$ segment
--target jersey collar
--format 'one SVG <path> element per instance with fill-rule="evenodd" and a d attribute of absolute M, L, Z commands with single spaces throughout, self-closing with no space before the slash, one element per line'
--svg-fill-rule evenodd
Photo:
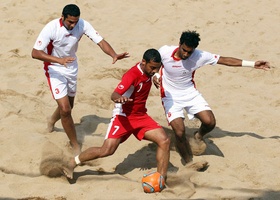
<path fill-rule="evenodd" d="M 180 61 L 181 59 L 175 57 L 175 53 L 178 51 L 179 47 L 177 47 L 172 53 L 171 57 L 176 61 Z"/>

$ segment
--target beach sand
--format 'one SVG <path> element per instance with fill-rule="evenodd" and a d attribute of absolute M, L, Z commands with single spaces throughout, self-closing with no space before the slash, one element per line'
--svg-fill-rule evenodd
<path fill-rule="evenodd" d="M 160 199 L 249 199 L 253 200 L 266 199 L 280 199 L 280 154 L 279 123 L 280 99 L 279 86 L 280 82 L 279 57 L 280 8 L 278 0 L 246 0 L 242 1 L 218 0 L 180 0 L 176 1 L 144 0 L 140 1 L 130 0 L 98 0 L 86 3 L 79 0 L 73 1 L 81 8 L 81 18 L 89 21 L 100 34 L 120 53 L 126 51 L 130 52 L 130 58 L 119 61 L 112 66 L 112 59 L 106 55 L 92 42 L 86 36 L 81 39 L 77 55 L 79 60 L 78 90 L 74 108 L 72 112 L 79 140 L 83 142 L 83 149 L 92 146 L 101 146 L 112 114 L 113 103 L 110 99 L 110 95 L 124 72 L 140 60 L 145 50 L 149 48 L 159 48 L 164 45 L 177 45 L 182 31 L 195 29 L 201 36 L 200 49 L 225 56 L 230 56 L 248 60 L 269 60 L 272 67 L 270 71 L 257 70 L 250 68 L 232 68 L 219 65 L 204 67 L 196 71 L 195 80 L 198 89 L 210 105 L 217 119 L 217 127 L 206 136 L 207 148 L 203 155 L 194 157 L 194 162 L 207 160 L 209 167 L 203 172 L 192 171 L 181 164 L 180 158 L 172 142 L 167 187 L 161 193 L 145 194 L 140 183 L 144 173 L 156 169 L 155 155 L 156 145 L 146 141 L 139 141 L 132 137 L 122 144 L 113 156 L 92 161 L 76 168 L 73 181 L 69 181 L 64 177 L 48 177 L 57 175 L 56 166 L 69 158 L 68 140 L 59 120 L 53 133 L 46 133 L 46 118 L 57 108 L 47 85 L 42 62 L 31 58 L 31 51 L 38 35 L 46 23 L 61 16 L 61 12 L 67 1 L 52 1 L 11 0 L 1 2 L 0 57 L 1 61 L 0 108 L 0 199 L 52 199 L 56 200 L 93 199 L 139 200 Z M 148 113 L 162 125 L 168 134 L 173 134 L 165 118 L 158 90 L 153 86 L 147 103 Z M 199 121 L 186 121 L 187 134 L 192 134 L 199 126 Z"/>

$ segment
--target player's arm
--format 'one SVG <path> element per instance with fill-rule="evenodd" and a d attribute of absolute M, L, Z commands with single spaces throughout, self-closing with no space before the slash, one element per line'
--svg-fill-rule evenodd
<path fill-rule="evenodd" d="M 117 54 L 111 46 L 106 40 L 102 39 L 98 44 L 98 45 L 102 50 L 105 53 L 113 58 L 113 65 L 117 60 L 121 60 L 121 59 L 129 57 L 129 53 L 125 52 L 121 54 Z"/>
<path fill-rule="evenodd" d="M 235 58 L 231 57 L 225 57 L 221 56 L 218 61 L 217 63 L 220 64 L 229 66 L 238 67 L 252 67 L 258 69 L 262 69 L 266 70 L 270 68 L 270 66 L 269 62 L 261 60 L 259 61 L 248 61 Z"/>
<path fill-rule="evenodd" d="M 116 103 L 124 103 L 129 101 L 133 101 L 134 100 L 127 97 L 123 96 L 118 93 L 114 91 L 111 96 L 111 100 L 115 102 Z"/>
<path fill-rule="evenodd" d="M 50 55 L 45 53 L 44 51 L 35 49 L 34 47 L 31 54 L 32 58 L 40 60 L 46 62 L 58 63 L 65 66 L 66 66 L 68 62 L 69 63 L 73 62 L 76 59 L 72 57 L 67 57 L 61 58 Z"/>
<path fill-rule="evenodd" d="M 217 63 L 218 64 L 224 65 L 231 66 L 241 67 L 242 65 L 242 60 L 240 59 L 235 58 L 231 57 L 226 57 L 220 56 L 220 57 Z"/>

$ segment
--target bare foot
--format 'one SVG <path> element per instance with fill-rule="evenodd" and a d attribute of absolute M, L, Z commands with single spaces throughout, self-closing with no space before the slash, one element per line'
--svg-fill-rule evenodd
<path fill-rule="evenodd" d="M 63 166 L 63 175 L 68 178 L 71 179 L 73 179 L 73 175 L 74 169 L 76 166 L 76 164 L 73 158 L 70 158 L 72 159 L 68 162 L 67 166 Z"/>
<path fill-rule="evenodd" d="M 54 123 L 51 122 L 51 117 L 48 117 L 47 120 L 47 131 L 50 133 L 54 131 Z"/>
<path fill-rule="evenodd" d="M 195 137 L 193 138 L 189 138 L 189 141 L 193 155 L 197 155 L 196 156 L 200 155 L 205 152 L 207 146 L 204 140 L 200 139 L 196 139 Z"/>
<path fill-rule="evenodd" d="M 208 167 L 208 162 L 206 161 L 198 161 L 200 162 L 191 163 L 187 164 L 186 167 L 192 169 L 196 171 L 202 171 Z"/>

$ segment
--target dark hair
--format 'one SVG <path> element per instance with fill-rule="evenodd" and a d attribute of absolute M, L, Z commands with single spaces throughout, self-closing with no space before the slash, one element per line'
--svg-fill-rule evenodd
<path fill-rule="evenodd" d="M 184 44 L 189 47 L 194 48 L 195 48 L 199 45 L 200 37 L 199 37 L 200 35 L 195 31 L 184 31 L 186 32 L 182 32 L 180 39 L 180 43 L 181 45 Z"/>
<path fill-rule="evenodd" d="M 158 51 L 158 50 L 151 48 L 153 49 L 150 49 L 146 50 L 143 56 L 143 58 L 147 63 L 152 61 L 155 62 L 160 63 L 161 61 L 161 57 L 159 52 Z"/>
<path fill-rule="evenodd" d="M 70 4 L 66 5 L 63 9 L 62 14 L 65 19 L 66 17 L 67 19 L 68 15 L 76 17 L 80 16 L 80 10 L 78 6 L 74 4 Z"/>

